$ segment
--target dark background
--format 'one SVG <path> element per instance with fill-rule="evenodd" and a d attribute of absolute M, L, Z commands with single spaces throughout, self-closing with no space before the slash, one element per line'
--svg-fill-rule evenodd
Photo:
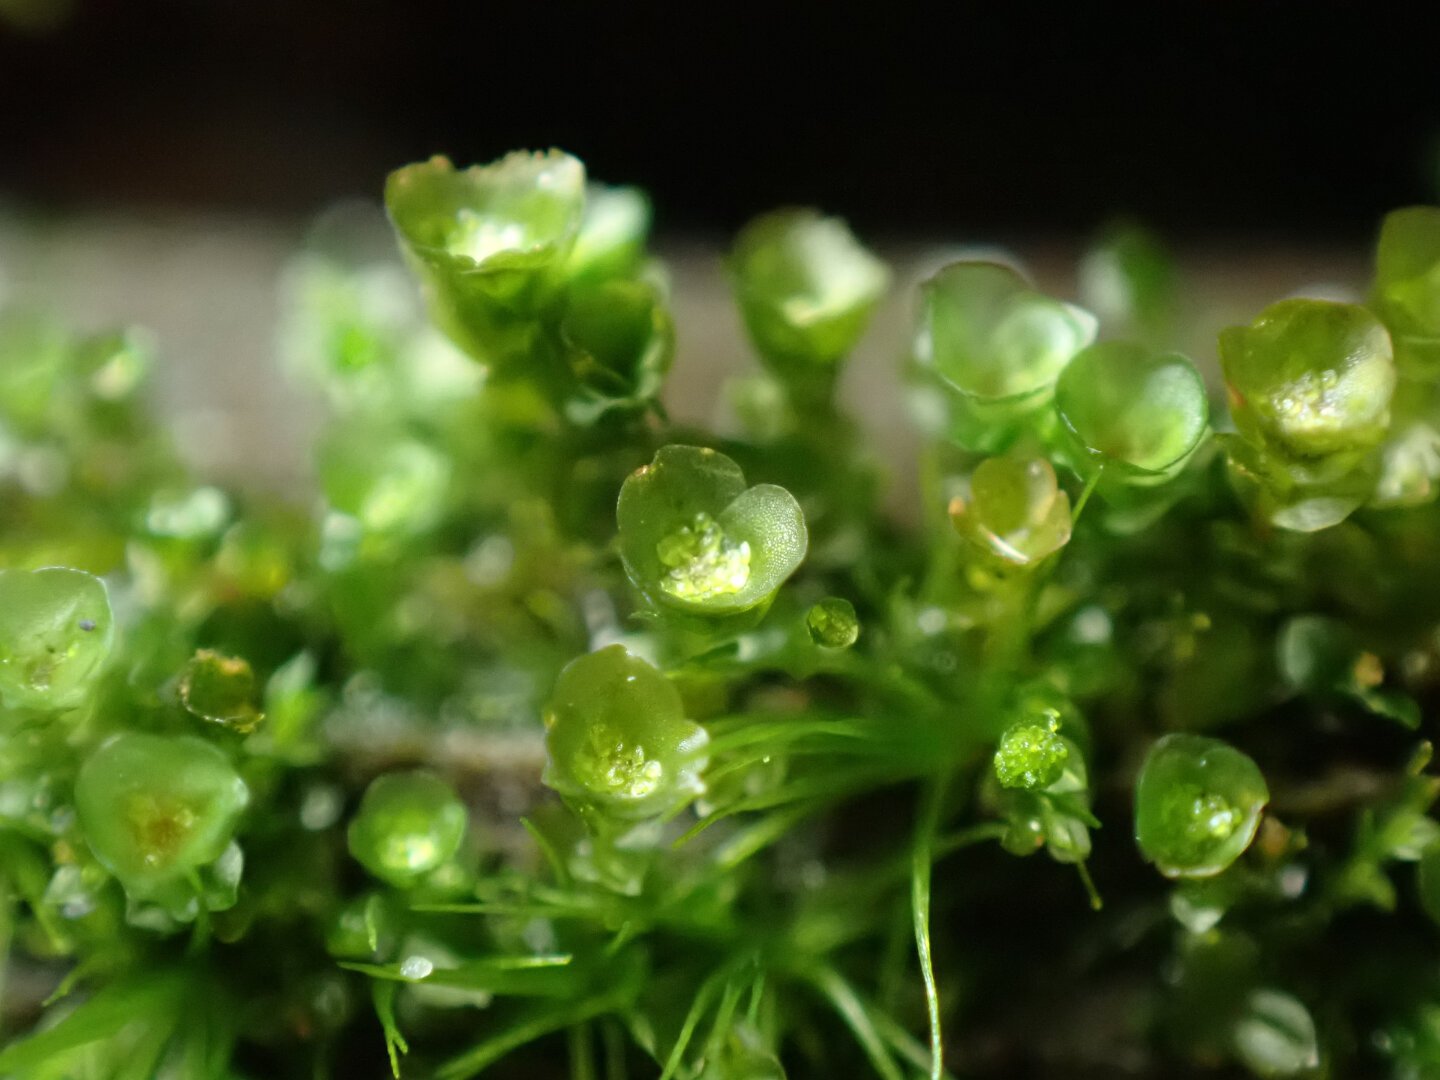
<path fill-rule="evenodd" d="M 1440 196 L 1440 49 L 1421 21 L 1428 4 L 1089 3 L 909 5 L 894 3 L 745 6 L 718 1 L 500 5 L 477 0 L 75 0 L 48 30 L 0 24 L 0 197 L 43 208 L 210 208 L 304 214 L 340 195 L 377 193 L 388 168 L 441 151 L 464 163 L 488 160 L 511 148 L 559 145 L 582 156 L 599 178 L 638 182 L 653 192 L 664 229 L 729 230 L 753 212 L 784 202 L 814 202 L 873 232 L 1085 232 L 1115 212 L 1130 212 L 1173 233 L 1359 237 L 1386 208 Z M 0 0 L 33 8 L 55 0 Z"/>

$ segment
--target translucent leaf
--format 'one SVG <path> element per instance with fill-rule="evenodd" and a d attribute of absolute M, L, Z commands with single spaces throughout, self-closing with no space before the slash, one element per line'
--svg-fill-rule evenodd
<path fill-rule="evenodd" d="M 56 710 L 77 704 L 103 666 L 111 650 L 114 631 L 112 613 L 104 584 L 89 573 L 69 568 L 54 567 L 37 570 L 0 570 L 0 699 L 11 706 Z"/>
<path fill-rule="evenodd" d="M 567 273 L 571 280 L 628 277 L 640 269 L 652 216 L 650 201 L 639 188 L 591 183 L 586 187 L 584 208 L 579 230 L 569 257 Z"/>
<path fill-rule="evenodd" d="M 76 777 L 75 806 L 85 839 L 98 860 L 121 880 L 134 897 L 147 897 L 220 857 L 227 847 L 236 824 L 249 799 L 248 788 L 223 752 L 199 738 L 128 733 L 114 737 L 89 756 Z"/>
<path fill-rule="evenodd" d="M 1270 792 L 1259 769 L 1248 756 L 1218 740 L 1187 734 L 1175 734 L 1162 737 L 1148 753 L 1138 778 L 1135 797 L 1136 838 L 1143 854 L 1169 877 L 1206 877 L 1218 873 L 1237 859 L 1253 839 Z"/>
<path fill-rule="evenodd" d="M 179 1018 L 178 1011 L 183 984 L 177 977 L 160 974 L 117 983 L 101 990 L 66 1015 L 56 1024 L 25 1039 L 14 1042 L 0 1050 L 0 1072 L 18 1077 L 30 1075 L 83 1047 L 114 1038 L 131 1028 L 150 1029 L 160 1038 L 168 1038 Z"/>
<path fill-rule="evenodd" d="M 1251 443 L 1235 434 L 1228 433 L 1214 436 L 1227 455 L 1228 472 L 1239 498 L 1256 516 L 1276 526 L 1298 532 L 1317 532 L 1340 523 L 1366 503 L 1374 493 L 1376 480 L 1373 458 L 1343 453 L 1312 459 L 1296 459 Z"/>
<path fill-rule="evenodd" d="M 1372 292 L 1374 307 L 1395 338 L 1397 361 L 1406 373 L 1428 378 L 1440 372 L 1440 207 L 1417 206 L 1391 211 L 1383 221 L 1377 247 L 1375 280 Z"/>
<path fill-rule="evenodd" d="M 179 687 L 181 702 L 193 715 L 242 733 L 253 731 L 262 718 L 255 705 L 255 679 L 249 663 L 242 658 L 225 656 L 211 649 L 197 650 L 183 673 Z"/>
<path fill-rule="evenodd" d="M 549 758 L 544 780 L 552 789 L 622 819 L 640 819 L 661 813 L 704 790 L 699 776 L 706 762 L 708 738 L 704 729 L 686 718 L 679 693 L 665 675 L 617 644 L 575 659 L 561 673 L 544 717 Z"/>
<path fill-rule="evenodd" d="M 392 946 L 397 930 L 397 922 L 394 911 L 383 893 L 373 892 L 351 900 L 336 913 L 327 931 L 325 942 L 327 951 L 337 959 L 353 961 L 371 958 Z"/>
<path fill-rule="evenodd" d="M 525 369 L 533 360 L 534 328 L 530 319 L 551 300 L 563 280 L 565 265 L 580 230 L 584 205 L 585 171 L 579 160 L 555 150 L 544 153 L 515 152 L 489 165 L 457 170 L 443 156 L 399 169 L 387 180 L 385 202 L 406 256 L 423 283 L 433 316 L 461 347 L 487 364 Z"/>
<path fill-rule="evenodd" d="M 1257 1076 L 1264 1078 L 1293 1076 L 1317 1068 L 1320 1063 L 1318 1040 L 1314 1020 L 1303 1004 L 1291 995 L 1269 989 L 1257 989 L 1247 997 L 1244 1014 L 1235 1026 L 1234 1043 L 1237 1056 Z"/>
<path fill-rule="evenodd" d="M 1082 350 L 1060 374 L 1054 396 L 1060 419 L 1091 456 L 1145 473 L 1161 473 L 1190 455 L 1204 436 L 1208 422 L 1208 401 L 1202 378 L 1188 359 L 1176 353 L 1153 354 L 1142 346 L 1121 342 L 1102 342 Z"/>
<path fill-rule="evenodd" d="M 578 974 L 568 967 L 572 958 L 567 955 L 476 958 L 450 966 L 432 966 L 404 962 L 382 965 L 348 962 L 340 966 L 378 979 L 401 983 L 422 983 L 427 986 L 515 997 L 562 997 L 570 995 L 577 988 Z"/>
<path fill-rule="evenodd" d="M 643 407 L 657 396 L 674 354 L 674 326 L 655 289 L 646 283 L 634 281 L 607 281 L 597 286 L 573 292 L 559 328 L 569 362 L 582 390 L 567 406 L 568 414 L 578 422 L 590 422 L 608 409 Z"/>
<path fill-rule="evenodd" d="M 656 603 L 700 614 L 719 615 L 745 611 L 766 602 L 803 561 L 809 538 L 800 505 L 785 489 L 769 484 L 746 489 L 743 473 L 732 460 L 712 450 L 685 446 L 666 446 L 658 452 L 653 462 L 632 474 L 623 484 L 616 509 L 622 559 L 631 581 Z"/>
<path fill-rule="evenodd" d="M 1397 377 L 1389 335 L 1375 317 L 1356 305 L 1309 299 L 1291 299 L 1267 307 L 1249 327 L 1231 327 L 1220 334 L 1220 350 L 1233 418 L 1241 434 L 1259 445 L 1302 458 L 1367 450 L 1384 438 Z"/>
<path fill-rule="evenodd" d="M 1153 341 L 1163 336 L 1173 320 L 1177 297 L 1177 275 L 1173 259 L 1155 236 L 1145 229 L 1132 224 L 1110 229 L 1082 259 L 1079 269 L 1079 286 L 1082 302 L 1095 313 L 1109 331 Z"/>
<path fill-rule="evenodd" d="M 753 221 L 742 230 L 727 264 L 732 287 L 748 332 L 762 357 L 781 368 L 833 365 L 853 349 L 888 286 L 890 274 L 884 264 L 859 243 L 842 220 L 825 217 L 813 210 L 793 209 L 773 212 Z"/>
<path fill-rule="evenodd" d="M 1282 677 L 1297 691 L 1319 695 L 1344 695 L 1356 701 L 1372 713 L 1395 721 L 1412 730 L 1419 728 L 1421 716 L 1418 704 L 1404 693 L 1381 686 L 1385 673 L 1378 657 L 1363 650 L 1353 629 L 1343 621 L 1323 616 L 1307 614 L 1293 617 L 1281 627 L 1276 643 L 1277 666 Z"/>
<path fill-rule="evenodd" d="M 1059 488 L 1053 467 L 1042 458 L 996 457 L 983 461 L 972 474 L 969 498 L 957 497 L 949 504 L 950 519 L 957 532 L 988 555 L 1006 564 L 1020 567 L 1033 565 L 1063 547 L 1070 540 L 1072 523 L 1069 497 Z"/>
<path fill-rule="evenodd" d="M 944 268 L 922 286 L 922 314 L 915 346 L 916 360 L 961 394 L 984 401 L 1027 398 L 1049 389 L 1075 354 L 1094 340 L 1098 323 L 1089 313 L 1039 293 L 1012 268 L 997 263 L 960 261 Z"/>
<path fill-rule="evenodd" d="M 490 164 L 458 170 L 443 156 L 403 167 L 390 175 L 386 187 L 386 206 L 405 246 L 424 257 L 482 273 L 537 266 L 571 250 L 582 220 L 585 169 L 577 159 L 556 150 L 541 153 L 516 151 Z"/>
<path fill-rule="evenodd" d="M 1300 615 L 1287 620 L 1276 639 L 1276 655 L 1281 676 L 1295 689 L 1312 692 L 1329 692 L 1347 684 L 1352 677 L 1352 669 L 1361 651 L 1353 629 L 1340 620 L 1318 615 Z"/>
<path fill-rule="evenodd" d="M 396 886 L 407 886 L 442 866 L 456 853 L 465 835 L 468 819 L 466 809 L 450 786 L 433 774 L 422 770 L 384 774 L 369 784 L 347 833 L 350 853 L 374 875 Z"/>
<path fill-rule="evenodd" d="M 1401 378 L 1392 402 L 1392 417 L 1389 435 L 1382 446 L 1379 471 L 1369 505 L 1385 508 L 1417 506 L 1432 502 L 1440 491 L 1440 385 Z"/>
<path fill-rule="evenodd" d="M 325 495 L 334 508 L 356 519 L 366 531 L 381 535 L 407 535 L 421 532 L 433 525 L 443 510 L 444 499 L 450 483 L 452 466 L 445 456 L 423 441 L 367 423 L 338 430 L 321 446 L 320 473 Z"/>

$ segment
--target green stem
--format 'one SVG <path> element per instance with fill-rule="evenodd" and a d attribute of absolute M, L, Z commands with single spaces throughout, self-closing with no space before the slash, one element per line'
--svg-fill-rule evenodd
<path fill-rule="evenodd" d="M 930 1080 L 939 1080 L 943 1070 L 943 1039 L 938 992 L 934 973 L 930 937 L 930 891 L 934 841 L 938 830 L 949 776 L 943 773 L 930 786 L 923 796 L 912 853 L 912 883 L 911 896 L 913 925 L 918 958 L 924 983 L 930 1036 Z"/>
<path fill-rule="evenodd" d="M 1087 892 L 1092 910 L 1099 911 L 1103 906 L 1103 900 L 1089 872 L 1086 862 L 1082 860 L 1076 863 L 1078 873 Z"/>
<path fill-rule="evenodd" d="M 614 1020 L 606 1020 L 603 1025 L 604 1045 L 607 1080 L 628 1080 L 628 1070 L 626 1062 L 626 1048 L 625 1033 L 619 1022 Z"/>
<path fill-rule="evenodd" d="M 195 956 L 204 952 L 208 945 L 211 937 L 211 920 L 203 886 L 197 871 L 192 870 L 187 877 L 187 881 L 195 893 L 197 912 L 190 942 L 187 951 L 188 955 Z"/>
<path fill-rule="evenodd" d="M 1086 483 L 1072 512 L 1072 528 L 1078 523 L 1085 508 L 1103 473 L 1104 464 L 1100 463 L 1095 469 Z"/>
<path fill-rule="evenodd" d="M 759 1027 L 760 1010 L 763 1003 L 766 986 L 766 974 L 764 970 L 760 969 L 751 985 L 750 999 L 747 1008 L 747 1022 L 753 1027 Z"/>
<path fill-rule="evenodd" d="M 873 1069 L 884 1080 L 903 1080 L 903 1075 L 888 1050 L 877 1028 L 870 1010 L 848 982 L 833 967 L 822 965 L 809 973 L 810 980 L 836 1011 L 852 1032 L 868 1058 Z"/>
<path fill-rule="evenodd" d="M 1008 831 L 1008 825 L 998 822 L 983 822 L 968 827 L 936 841 L 933 846 L 933 861 L 938 861 L 948 855 L 969 846 L 989 840 L 1001 840 Z"/>
<path fill-rule="evenodd" d="M 724 965 L 713 972 L 698 989 L 664 1065 L 660 1080 L 669 1080 L 676 1075 L 684 1059 L 684 1055 L 700 1022 L 709 1006 L 711 1000 L 719 989 L 723 981 L 729 978 L 733 970 L 733 965 Z"/>
<path fill-rule="evenodd" d="M 571 1080 L 599 1080 L 596 1068 L 592 1026 L 588 1021 L 572 1027 L 568 1034 Z"/>
<path fill-rule="evenodd" d="M 617 991 L 599 995 L 586 1000 L 540 1011 L 498 1035 L 443 1063 L 435 1074 L 439 1080 L 468 1080 L 511 1052 L 535 1040 L 566 1028 L 592 1020 L 616 1010 L 623 1002 L 623 992 Z"/>
<path fill-rule="evenodd" d="M 13 902 L 5 882 L 0 879 L 0 1004 L 8 1000 L 5 993 L 9 964 L 10 949 L 15 924 Z M 0 1022 L 3 1022 L 3 1011 L 0 1011 Z M 1 1033 L 4 1026 L 0 1026 Z"/>

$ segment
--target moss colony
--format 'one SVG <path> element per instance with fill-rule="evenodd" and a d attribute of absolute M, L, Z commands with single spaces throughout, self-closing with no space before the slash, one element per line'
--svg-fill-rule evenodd
<path fill-rule="evenodd" d="M 1403 209 L 1386 219 L 1364 302 L 1285 298 L 1219 335 L 1225 409 L 1172 342 L 1188 299 L 1155 242 L 1136 230 L 1111 234 L 1084 261 L 1098 314 L 1046 294 L 1012 265 L 966 259 L 941 268 L 920 287 L 905 374 L 925 439 L 915 525 L 884 514 L 877 457 L 835 399 L 836 379 L 892 279 L 842 222 L 805 210 L 764 215 L 742 232 L 726 264 L 741 319 L 764 368 L 729 387 L 738 428 L 726 435 L 670 422 L 660 400 L 676 346 L 664 270 L 646 251 L 649 205 L 640 191 L 591 184 L 580 161 L 554 150 L 460 171 L 441 157 L 392 174 L 385 199 L 403 263 L 333 229 L 321 232 L 288 274 L 283 358 L 330 406 L 314 457 L 318 490 L 289 499 L 215 487 L 192 475 L 139 403 L 150 356 L 136 335 L 78 337 L 41 318 L 11 312 L 0 333 L 0 1076 L 26 1080 L 555 1077 L 744 1080 L 814 1077 L 1434 1077 L 1440 1074 L 1440 840 L 1431 757 L 1440 656 L 1440 208 Z"/>

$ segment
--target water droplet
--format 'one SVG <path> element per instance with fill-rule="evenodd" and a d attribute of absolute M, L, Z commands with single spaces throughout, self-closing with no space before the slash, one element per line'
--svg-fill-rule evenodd
<path fill-rule="evenodd" d="M 404 978 L 414 980 L 422 980 L 429 976 L 434 970 L 434 965 L 429 959 L 418 955 L 413 955 L 404 959 L 400 966 L 399 972 Z"/>

